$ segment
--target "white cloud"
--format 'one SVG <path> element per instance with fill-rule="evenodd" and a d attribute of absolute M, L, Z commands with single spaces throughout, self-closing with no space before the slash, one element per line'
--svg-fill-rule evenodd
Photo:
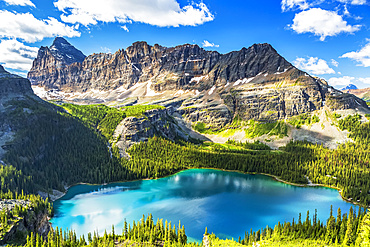
<path fill-rule="evenodd" d="M 33 1 L 27 0 L 2 0 L 5 1 L 7 4 L 12 5 L 27 6 L 35 7 L 35 5 L 31 2 Z"/>
<path fill-rule="evenodd" d="M 359 30 L 361 26 L 359 25 L 355 25 L 351 26 L 339 15 L 333 11 L 329 11 L 318 8 L 313 8 L 296 14 L 293 20 L 293 24 L 289 26 L 299 34 L 304 33 L 312 33 L 316 35 L 316 36 L 320 36 L 320 40 L 324 41 L 327 36 L 333 36 L 337 35 L 342 32 L 347 33 L 352 33 Z"/>
<path fill-rule="evenodd" d="M 297 7 L 302 10 L 309 8 L 309 4 L 305 1 L 307 0 L 282 0 L 281 4 L 282 12 L 290 10 L 288 9 L 292 9 L 296 7 Z"/>
<path fill-rule="evenodd" d="M 219 45 L 217 45 L 206 40 L 204 40 L 202 44 L 203 47 L 219 47 Z"/>
<path fill-rule="evenodd" d="M 358 80 L 363 83 L 368 84 L 370 84 L 370 77 L 366 77 L 368 78 L 359 78 Z"/>
<path fill-rule="evenodd" d="M 3 63 L 4 67 L 18 70 L 22 70 L 26 71 L 30 70 L 33 60 L 37 56 L 38 48 L 34 47 L 27 46 L 20 42 L 16 40 L 0 40 L 0 53 L 1 63 Z"/>
<path fill-rule="evenodd" d="M 129 32 L 129 30 L 126 25 L 124 25 L 120 27 L 127 32 Z"/>
<path fill-rule="evenodd" d="M 30 43 L 34 42 L 39 41 L 46 37 L 62 36 L 71 37 L 80 36 L 80 34 L 74 27 L 68 26 L 60 22 L 54 18 L 50 17 L 44 20 L 40 20 L 36 18 L 30 13 L 15 13 L 4 10 L 0 10 L 0 37 L 14 38 L 23 40 Z"/>
<path fill-rule="evenodd" d="M 205 4 L 203 3 L 187 5 L 182 8 L 176 0 L 104 0 L 59 0 L 53 3 L 59 10 L 65 12 L 61 17 L 64 22 L 73 23 L 80 23 L 86 26 L 91 24 L 95 26 L 99 21 L 104 22 L 108 22 L 129 23 L 130 21 L 139 22 L 162 27 L 169 26 L 177 27 L 181 25 L 186 26 L 193 26 L 205 23 L 214 19 L 213 15 Z"/>
<path fill-rule="evenodd" d="M 366 0 L 338 0 L 339 2 L 347 4 L 358 5 L 362 5 L 366 4 Z"/>
<path fill-rule="evenodd" d="M 105 53 L 111 53 L 111 49 L 107 47 L 101 47 L 101 50 Z"/>
<path fill-rule="evenodd" d="M 350 84 L 354 84 L 355 77 L 345 76 L 341 77 L 334 77 L 329 79 L 328 81 L 330 85 L 335 87 L 338 86 L 345 86 Z"/>
<path fill-rule="evenodd" d="M 370 67 L 370 42 L 366 45 L 360 50 L 356 52 L 349 52 L 344 54 L 339 58 L 349 58 L 359 62 L 358 66 Z"/>
<path fill-rule="evenodd" d="M 336 72 L 331 68 L 330 68 L 326 61 L 322 59 L 320 59 L 316 57 L 309 57 L 308 59 L 304 58 L 297 58 L 293 63 L 296 67 L 302 70 L 306 71 L 315 75 L 329 74 L 333 74 Z"/>
<path fill-rule="evenodd" d="M 339 63 L 340 62 L 335 61 L 337 60 L 331 59 L 331 64 L 336 67 L 338 67 Z"/>
<path fill-rule="evenodd" d="M 334 77 L 329 79 L 328 81 L 331 86 L 338 87 L 342 87 L 351 84 L 357 85 L 362 83 L 366 84 L 370 84 L 370 77 L 358 77 L 345 76 L 341 77 Z"/>

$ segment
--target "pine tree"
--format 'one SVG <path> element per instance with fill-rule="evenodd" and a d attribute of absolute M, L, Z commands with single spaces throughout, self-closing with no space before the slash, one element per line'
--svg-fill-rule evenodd
<path fill-rule="evenodd" d="M 356 241 L 356 247 L 370 247 L 370 210 L 364 217 L 359 227 L 359 234 Z"/>
<path fill-rule="evenodd" d="M 353 226 L 354 216 L 353 212 L 353 208 L 351 206 L 349 215 L 348 217 L 346 231 L 343 242 L 344 245 L 351 245 L 353 242 L 354 237 Z"/>

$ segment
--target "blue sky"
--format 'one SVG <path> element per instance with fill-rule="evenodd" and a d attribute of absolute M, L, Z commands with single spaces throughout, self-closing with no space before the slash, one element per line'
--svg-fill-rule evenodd
<path fill-rule="evenodd" d="M 250 46 L 255 43 L 269 43 L 285 58 L 299 68 L 313 75 L 326 79 L 331 85 L 340 88 L 350 83 L 356 84 L 360 88 L 370 87 L 370 0 L 334 0 L 330 1 L 314 0 L 236 0 L 232 1 L 218 0 L 189 1 L 185 0 L 57 0 L 50 1 L 31 0 L 0 0 L 0 64 L 10 71 L 24 76 L 30 68 L 40 46 L 50 46 L 55 36 L 63 36 L 86 55 L 102 52 L 114 52 L 130 45 L 136 41 L 146 41 L 152 45 L 156 43 L 165 46 L 173 46 L 187 43 L 196 44 L 208 50 L 214 50 L 224 53 Z"/>

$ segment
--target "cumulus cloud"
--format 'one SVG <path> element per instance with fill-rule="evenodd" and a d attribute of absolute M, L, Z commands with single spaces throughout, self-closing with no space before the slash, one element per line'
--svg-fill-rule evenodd
<path fill-rule="evenodd" d="M 219 45 L 217 45 L 206 40 L 204 40 L 202 44 L 203 47 L 219 47 Z"/>
<path fill-rule="evenodd" d="M 345 76 L 341 77 L 334 77 L 329 79 L 328 81 L 331 86 L 338 87 L 342 87 L 351 84 L 355 84 L 355 85 L 359 83 L 370 84 L 370 77 L 357 77 L 359 78 L 348 76 Z"/>
<path fill-rule="evenodd" d="M 354 60 L 358 62 L 359 63 L 358 66 L 370 67 L 370 41 L 368 44 L 364 46 L 361 50 L 354 52 L 356 51 L 349 52 L 342 55 L 341 58 L 349 58 Z"/>
<path fill-rule="evenodd" d="M 340 2 L 346 4 L 358 5 L 362 5 L 366 4 L 366 0 L 337 0 Z"/>
<path fill-rule="evenodd" d="M 35 5 L 29 0 L 2 0 L 5 2 L 9 5 L 15 5 L 24 6 L 28 6 L 35 7 Z"/>
<path fill-rule="evenodd" d="M 25 71 L 30 69 L 34 58 L 37 56 L 38 48 L 34 47 L 27 46 L 16 40 L 13 39 L 9 40 L 0 40 L 0 54 L 1 62 L 3 63 L 4 67 L 19 70 L 23 70 Z"/>
<path fill-rule="evenodd" d="M 350 84 L 354 84 L 355 77 L 345 76 L 341 77 L 334 77 L 329 79 L 328 82 L 330 85 L 336 87 L 341 86 L 345 86 Z"/>
<path fill-rule="evenodd" d="M 54 18 L 50 17 L 44 20 L 40 20 L 36 18 L 30 13 L 15 13 L 4 10 L 0 10 L 0 37 L 3 37 L 19 39 L 30 43 L 42 40 L 46 37 L 62 36 L 71 37 L 80 36 L 80 33 L 73 27 L 64 24 L 60 22 Z"/>
<path fill-rule="evenodd" d="M 86 26 L 91 24 L 94 25 L 100 22 L 110 22 L 127 23 L 131 21 L 144 23 L 162 27 L 170 26 L 174 27 L 183 26 L 193 26 L 205 23 L 214 19 L 213 15 L 204 3 L 186 5 L 182 8 L 176 0 L 108 0 L 104 1 L 98 0 L 59 0 L 53 3 L 59 10 L 64 12 L 61 18 L 64 22 L 73 23 L 80 23 Z"/>
<path fill-rule="evenodd" d="M 105 53 L 111 53 L 111 49 L 107 47 L 101 47 L 101 50 Z"/>
<path fill-rule="evenodd" d="M 336 67 L 338 67 L 339 63 L 340 62 L 335 61 L 337 60 L 331 59 L 331 64 Z"/>
<path fill-rule="evenodd" d="M 319 8 L 311 8 L 313 9 L 306 10 L 296 14 L 293 20 L 293 24 L 289 27 L 299 34 L 304 33 L 312 33 L 317 36 L 320 36 L 320 40 L 324 41 L 327 36 L 333 36 L 337 35 L 341 33 L 353 33 L 359 30 L 361 26 L 359 25 L 350 25 L 339 15 L 333 11 L 324 10 Z"/>
<path fill-rule="evenodd" d="M 129 32 L 129 30 L 126 25 L 124 25 L 120 27 L 127 32 Z"/>
<path fill-rule="evenodd" d="M 370 77 L 365 77 L 367 78 L 359 78 L 358 80 L 363 83 L 368 84 L 370 84 Z"/>
<path fill-rule="evenodd" d="M 309 57 L 308 59 L 304 58 L 297 58 L 293 63 L 296 67 L 302 70 L 306 71 L 315 75 L 328 74 L 333 74 L 336 72 L 331 68 L 330 68 L 326 61 L 322 59 L 320 59 L 316 57 Z"/>
<path fill-rule="evenodd" d="M 309 8 L 309 4 L 305 1 L 307 0 L 282 0 L 281 5 L 282 10 L 283 12 L 292 9 L 296 8 L 296 7 L 302 10 Z"/>

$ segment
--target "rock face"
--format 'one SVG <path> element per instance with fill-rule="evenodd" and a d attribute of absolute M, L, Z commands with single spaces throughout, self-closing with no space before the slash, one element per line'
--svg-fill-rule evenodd
<path fill-rule="evenodd" d="M 18 114 L 14 110 L 14 108 L 10 102 L 15 101 L 22 99 L 23 100 L 29 97 L 41 101 L 33 92 L 29 80 L 13 74 L 11 74 L 4 70 L 4 69 L 0 64 L 0 163 L 2 164 L 1 159 L 5 152 L 6 143 L 12 140 L 16 131 L 14 126 L 9 120 L 8 116 Z M 28 108 L 23 110 L 28 111 Z"/>
<path fill-rule="evenodd" d="M 16 75 L 12 74 L 4 70 L 4 69 L 0 64 L 0 98 L 3 98 L 8 97 L 14 95 L 33 94 L 33 93 L 30 82 L 26 79 Z"/>
<path fill-rule="evenodd" d="M 30 207 L 26 216 L 13 225 L 10 229 L 0 240 L 0 245 L 4 245 L 18 236 L 20 232 L 26 235 L 31 231 L 39 234 L 44 238 L 46 238 L 48 234 L 51 229 L 51 224 L 49 221 L 47 210 L 41 211 L 36 214 L 34 210 Z M 14 205 L 14 201 L 17 201 L 16 204 L 20 204 L 24 206 L 31 203 L 27 201 L 17 200 L 12 200 Z"/>
<path fill-rule="evenodd" d="M 136 117 L 129 117 L 124 119 L 117 127 L 112 138 L 117 141 L 115 145 L 119 148 L 121 157 L 127 156 L 126 150 L 132 145 L 138 142 L 145 141 L 152 137 L 157 136 L 161 136 L 174 141 L 178 138 L 181 138 L 187 140 L 188 138 L 186 135 L 177 124 L 172 115 L 174 111 L 173 107 L 169 107 L 165 109 L 156 109 L 150 110 L 145 112 L 143 117 L 138 118 Z"/>
<path fill-rule="evenodd" d="M 166 105 L 166 100 L 171 102 L 176 98 L 180 98 L 182 103 L 176 107 L 187 120 L 194 122 L 201 121 L 219 128 L 232 121 L 236 116 L 246 119 L 253 119 L 263 121 L 273 121 L 320 109 L 325 105 L 326 98 L 331 98 L 329 106 L 332 110 L 352 108 L 359 105 L 367 107 L 363 101 L 353 96 L 343 96 L 341 92 L 327 85 L 325 81 L 315 78 L 296 68 L 277 53 L 275 49 L 269 44 L 255 44 L 250 47 L 224 54 L 213 51 L 207 51 L 196 45 L 187 44 L 169 48 L 158 45 L 151 46 L 144 42 L 136 42 L 125 50 L 120 50 L 113 54 L 94 54 L 68 65 L 67 63 L 59 64 L 56 56 L 46 47 L 41 48 L 38 55 L 28 76 L 33 85 L 40 86 L 47 90 L 58 90 L 65 95 L 65 99 L 72 99 L 74 94 L 87 95 L 86 99 L 92 98 L 90 92 L 101 92 L 95 96 L 102 101 L 123 101 L 135 95 L 136 102 L 154 102 Z"/>

